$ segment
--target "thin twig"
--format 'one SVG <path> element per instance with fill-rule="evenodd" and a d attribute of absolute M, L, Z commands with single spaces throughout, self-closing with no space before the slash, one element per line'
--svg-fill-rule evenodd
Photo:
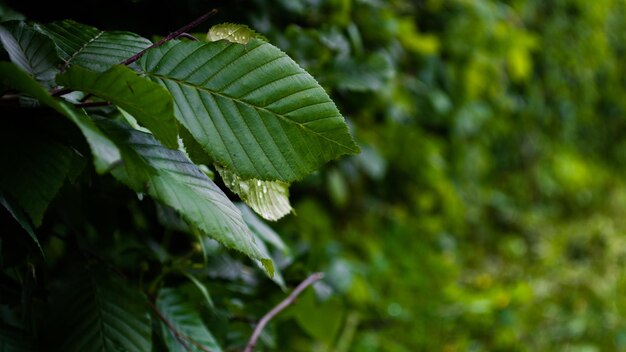
<path fill-rule="evenodd" d="M 212 10 L 206 13 L 195 20 L 168 35 L 156 43 L 151 45 L 145 49 L 132 56 L 120 63 L 120 64 L 125 65 L 129 65 L 137 61 L 145 54 L 147 50 L 160 46 L 166 42 L 173 39 L 177 38 L 182 35 L 185 35 L 187 31 L 199 25 L 218 12 L 217 8 Z M 72 89 L 66 88 L 58 88 L 51 91 L 51 95 L 55 97 L 61 96 L 69 93 L 74 91 Z"/>
<path fill-rule="evenodd" d="M 152 44 L 152 45 L 129 58 L 122 62 L 123 65 L 128 65 L 140 59 L 144 55 L 147 50 L 157 47 L 172 39 L 176 38 L 182 34 L 195 27 L 205 21 L 210 17 L 217 13 L 217 9 L 213 9 L 200 17 L 165 37 L 156 43 Z"/>
<path fill-rule="evenodd" d="M 311 275 L 297 286 L 290 295 L 273 308 L 263 316 L 255 328 L 243 352 L 252 352 L 262 331 L 269 321 L 279 313 L 290 305 L 294 303 L 299 294 L 310 285 L 324 277 L 324 273 L 318 272 Z"/>

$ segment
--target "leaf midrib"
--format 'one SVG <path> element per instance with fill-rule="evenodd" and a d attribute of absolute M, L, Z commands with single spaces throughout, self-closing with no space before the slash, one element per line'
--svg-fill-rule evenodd
<path fill-rule="evenodd" d="M 284 115 L 271 110 L 265 107 L 257 106 L 251 103 L 211 89 L 182 80 L 167 76 L 151 72 L 143 71 L 148 76 L 163 80 L 167 80 L 172 81 L 180 85 L 188 86 L 215 96 L 219 96 L 236 102 L 254 109 L 267 112 L 289 123 L 297 125 L 308 132 L 313 134 L 350 152 L 356 152 L 356 150 L 347 145 L 345 145 L 318 132 L 308 127 L 303 123 L 300 123 L 293 120 Z M 342 117 L 339 115 L 324 117 L 324 119 L 334 117 Z M 313 86 L 307 89 L 317 89 Z"/>
<path fill-rule="evenodd" d="M 65 63 L 69 65 L 75 57 L 83 51 L 84 51 L 86 47 L 92 43 L 105 33 L 103 32 L 105 31 L 99 31 L 95 36 L 88 41 L 71 55 Z"/>

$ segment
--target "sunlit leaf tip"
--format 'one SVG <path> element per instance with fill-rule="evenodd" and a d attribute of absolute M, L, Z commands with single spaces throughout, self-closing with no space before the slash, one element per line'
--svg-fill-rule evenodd
<path fill-rule="evenodd" d="M 241 177 L 231 170 L 215 165 L 226 186 L 235 193 L 258 214 L 267 220 L 276 221 L 293 211 L 289 200 L 289 184 L 281 181 L 264 181 L 257 179 L 246 179 Z"/>
<path fill-rule="evenodd" d="M 207 33 L 207 40 L 212 42 L 220 40 L 226 40 L 230 42 L 242 44 L 246 44 L 253 38 L 258 38 L 264 40 L 266 39 L 245 25 L 229 23 L 224 23 L 212 26 Z"/>

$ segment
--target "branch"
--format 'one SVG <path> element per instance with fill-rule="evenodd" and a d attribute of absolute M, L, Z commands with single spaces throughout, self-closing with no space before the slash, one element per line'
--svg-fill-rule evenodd
<path fill-rule="evenodd" d="M 263 316 L 255 328 L 243 352 L 252 352 L 262 331 L 269 321 L 279 313 L 290 305 L 294 303 L 296 299 L 302 292 L 302 291 L 315 282 L 323 278 L 324 274 L 320 272 L 311 275 L 297 286 L 290 295 L 273 308 Z"/>
<path fill-rule="evenodd" d="M 181 36 L 191 36 L 185 32 L 199 25 L 218 12 L 217 8 L 212 10 L 206 13 L 195 20 L 191 22 L 165 37 L 156 43 L 151 45 L 145 49 L 132 56 L 120 63 L 120 64 L 125 65 L 129 65 L 137 61 L 145 54 L 147 50 L 163 45 L 167 41 L 177 38 Z M 51 93 L 51 95 L 56 97 L 64 95 L 69 93 L 73 91 L 72 89 L 64 88 L 54 89 Z"/>
<path fill-rule="evenodd" d="M 74 90 L 67 88 L 55 88 L 50 92 L 52 97 L 57 97 L 73 92 Z"/>
<path fill-rule="evenodd" d="M 152 45 L 129 58 L 122 62 L 123 65 L 128 65 L 140 59 L 145 53 L 148 50 L 161 45 L 168 41 L 178 37 L 182 34 L 197 26 L 206 20 L 210 17 L 217 13 L 217 9 L 213 9 L 200 17 L 165 37 L 156 43 L 152 44 Z"/>

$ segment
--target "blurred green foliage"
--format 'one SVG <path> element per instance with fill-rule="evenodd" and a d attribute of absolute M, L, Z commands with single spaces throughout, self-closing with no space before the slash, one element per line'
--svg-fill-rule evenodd
<path fill-rule="evenodd" d="M 293 351 L 626 351 L 626 217 L 626 138 L 626 3 L 621 0 L 420 0 L 277 0 L 222 3 L 221 14 L 230 22 L 244 22 L 276 44 L 319 80 L 348 118 L 364 152 L 336 163 L 296 185 L 291 193 L 296 214 L 274 225 L 294 252 L 280 265 L 289 284 L 312 270 L 325 270 L 328 279 L 278 318 L 262 338 L 260 350 Z M 217 338 L 232 351 L 242 347 L 251 329 L 246 319 L 257 318 L 285 295 L 278 287 L 259 281 L 229 257 L 221 257 L 206 275 L 218 282 L 209 286 L 216 308 L 211 317 L 204 317 Z M 185 1 L 175 19 L 214 3 L 198 1 Z M 154 229 L 153 219 L 132 218 L 138 228 Z M 47 253 L 57 244 L 51 240 Z"/>
<path fill-rule="evenodd" d="M 626 288 L 623 214 L 626 210 L 623 136 L 626 126 L 626 80 L 624 58 L 626 46 L 626 4 L 622 1 L 462 1 L 282 1 L 282 9 L 259 0 L 250 23 L 313 73 L 349 117 L 365 153 L 338 163 L 307 181 L 295 194 L 297 216 L 280 223 L 279 231 L 297 243 L 305 242 L 310 265 L 325 268 L 345 305 L 343 332 L 353 338 L 349 351 L 443 351 L 542 350 L 592 351 L 626 350 L 626 325 L 623 298 Z M 281 346 L 307 346 L 300 335 L 289 333 L 293 327 L 286 321 L 280 328 Z M 356 313 L 356 322 L 345 317 Z"/>

